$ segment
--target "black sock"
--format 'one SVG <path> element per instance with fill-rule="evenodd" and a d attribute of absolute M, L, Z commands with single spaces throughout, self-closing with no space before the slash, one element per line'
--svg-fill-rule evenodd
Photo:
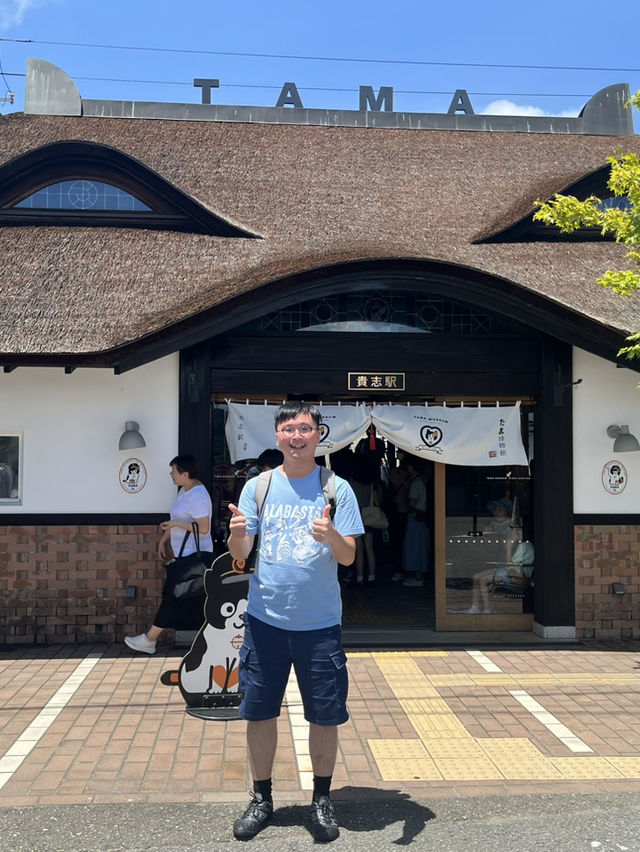
<path fill-rule="evenodd" d="M 319 776 L 313 775 L 313 800 L 316 801 L 322 796 L 329 796 L 330 786 L 331 786 L 332 776 Z"/>
<path fill-rule="evenodd" d="M 263 801 L 272 802 L 272 778 L 259 781 L 254 781 L 253 786 L 254 793 L 259 793 L 262 797 Z"/>

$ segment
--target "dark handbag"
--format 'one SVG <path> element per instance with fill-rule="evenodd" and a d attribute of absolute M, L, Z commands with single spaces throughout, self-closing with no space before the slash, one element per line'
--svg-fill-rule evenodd
<path fill-rule="evenodd" d="M 167 578 L 163 590 L 163 595 L 183 600 L 196 598 L 204 595 L 204 573 L 211 565 L 214 557 L 213 553 L 200 550 L 200 539 L 198 525 L 192 522 L 192 530 L 195 542 L 196 551 L 186 556 L 182 556 L 190 531 L 186 532 L 177 557 L 166 565 Z"/>

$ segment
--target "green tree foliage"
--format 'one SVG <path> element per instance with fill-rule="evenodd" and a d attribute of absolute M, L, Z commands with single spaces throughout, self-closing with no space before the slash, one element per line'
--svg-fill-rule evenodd
<path fill-rule="evenodd" d="M 557 194 L 548 202 L 535 202 L 538 209 L 533 219 L 558 227 L 563 233 L 571 233 L 581 228 L 600 228 L 602 235 L 612 234 L 616 241 L 630 247 L 626 257 L 630 268 L 622 270 L 608 270 L 596 282 L 626 297 L 640 289 L 640 157 L 636 154 L 623 154 L 619 152 L 606 159 L 611 168 L 608 186 L 614 197 L 626 198 L 627 203 L 620 207 L 607 206 L 602 200 L 594 196 L 581 201 L 574 197 Z M 640 358 L 640 331 L 626 338 L 630 345 L 623 347 L 619 354 L 631 358 Z M 640 90 L 630 100 L 627 106 L 640 109 Z"/>

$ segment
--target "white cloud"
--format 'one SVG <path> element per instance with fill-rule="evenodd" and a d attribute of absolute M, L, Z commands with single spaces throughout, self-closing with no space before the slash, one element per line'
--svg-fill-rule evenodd
<path fill-rule="evenodd" d="M 542 109 L 532 106 L 521 106 L 505 99 L 491 102 L 480 114 L 515 116 L 513 115 L 532 116 L 542 116 L 546 114 Z"/>
<path fill-rule="evenodd" d="M 518 105 L 511 101 L 504 99 L 500 99 L 492 102 L 483 109 L 481 114 L 486 115 L 527 116 L 549 116 L 572 117 L 577 117 L 579 114 L 579 109 L 565 110 L 559 113 L 551 113 L 531 105 Z"/>
<path fill-rule="evenodd" d="M 570 110 L 564 110 L 560 113 L 558 114 L 562 117 L 578 117 L 580 112 L 580 109 L 574 109 Z"/>
<path fill-rule="evenodd" d="M 32 9 L 43 5 L 43 0 L 0 0 L 0 30 L 9 30 L 10 28 L 21 24 L 26 13 Z"/>

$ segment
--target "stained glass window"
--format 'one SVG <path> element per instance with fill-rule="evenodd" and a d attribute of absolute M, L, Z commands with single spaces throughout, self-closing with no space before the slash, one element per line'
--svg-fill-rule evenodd
<path fill-rule="evenodd" d="M 291 305 L 258 318 L 242 326 L 243 330 L 288 332 L 296 331 L 368 332 L 452 334 L 485 334 L 510 333 L 513 329 L 499 316 L 479 307 L 457 302 L 437 296 L 406 291 L 385 289 L 380 291 L 352 292 L 326 296 Z"/>

